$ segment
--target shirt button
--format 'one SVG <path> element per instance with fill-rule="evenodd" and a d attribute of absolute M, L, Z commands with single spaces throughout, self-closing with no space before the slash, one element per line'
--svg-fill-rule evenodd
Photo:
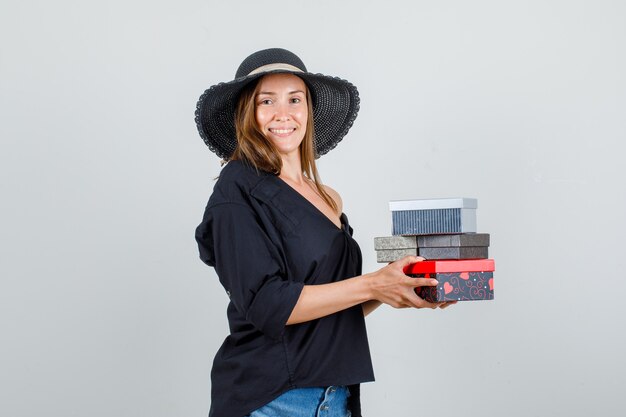
<path fill-rule="evenodd" d="M 231 294 L 230 291 L 227 290 L 226 293 L 229 298 L 230 298 Z"/>
<path fill-rule="evenodd" d="M 337 388 L 335 387 L 331 387 L 330 390 L 331 394 L 332 393 L 336 392 Z"/>
<path fill-rule="evenodd" d="M 325 404 L 324 404 L 320 407 L 322 411 L 327 411 L 329 408 L 329 406 Z"/>

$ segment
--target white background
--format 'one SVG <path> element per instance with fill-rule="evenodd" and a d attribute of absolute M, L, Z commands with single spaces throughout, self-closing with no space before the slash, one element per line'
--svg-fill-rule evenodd
<path fill-rule="evenodd" d="M 311 71 L 340 76 L 359 86 L 362 102 L 357 122 L 341 144 L 318 162 L 323 180 L 340 192 L 364 255 L 364 272 L 377 270 L 372 238 L 390 234 L 389 200 L 444 197 L 477 197 L 478 231 L 492 234 L 490 254 L 496 261 L 496 301 L 462 303 L 444 311 L 396 310 L 384 306 L 367 319 L 377 382 L 363 385 L 363 408 L 366 416 L 551 416 L 622 415 L 625 374 L 625 231 L 624 142 L 626 138 L 626 5 L 620 1 L 323 1 L 309 2 L 243 1 L 0 1 L 0 416 L 48 416 L 135 417 L 206 416 L 209 407 L 210 365 L 227 331 L 225 311 L 227 299 L 213 271 L 199 260 L 193 235 L 221 165 L 198 136 L 193 119 L 197 98 L 211 84 L 231 80 L 240 61 L 259 48 L 284 47 L 299 55 Z"/>

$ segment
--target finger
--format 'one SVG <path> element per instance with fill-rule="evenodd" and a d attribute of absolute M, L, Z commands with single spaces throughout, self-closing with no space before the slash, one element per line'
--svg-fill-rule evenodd
<path fill-rule="evenodd" d="M 424 301 L 420 304 L 422 304 L 420 308 L 426 308 L 435 309 L 438 307 L 438 303 L 433 303 L 423 300 L 421 301 Z"/>
<path fill-rule="evenodd" d="M 407 301 L 411 303 L 412 306 L 419 309 L 422 308 L 429 308 L 433 309 L 437 307 L 438 303 L 431 303 L 418 296 L 414 291 L 410 291 L 412 292 L 407 296 Z"/>
<path fill-rule="evenodd" d="M 393 308 L 398 309 L 404 309 L 409 308 L 414 306 L 410 304 L 405 300 L 400 301 L 394 302 L 390 304 Z"/>
<path fill-rule="evenodd" d="M 423 304 L 425 301 L 414 292 L 416 291 L 411 291 L 407 296 L 407 301 L 406 299 L 407 304 L 414 308 L 422 308 Z"/>
<path fill-rule="evenodd" d="M 417 303 L 417 308 L 425 308 L 436 309 L 440 303 L 427 301 L 416 294 L 417 298 L 419 299 Z"/>
<path fill-rule="evenodd" d="M 435 286 L 439 283 L 436 279 L 426 278 L 409 278 L 409 281 L 407 281 L 410 285 L 414 287 L 431 286 Z"/>
<path fill-rule="evenodd" d="M 404 271 L 405 269 L 408 265 L 423 261 L 426 259 L 424 258 L 419 256 L 409 255 L 394 262 L 395 266 Z"/>
<path fill-rule="evenodd" d="M 447 301 L 449 302 L 445 302 L 439 307 L 442 309 L 444 309 L 448 307 L 457 303 L 457 301 Z"/>

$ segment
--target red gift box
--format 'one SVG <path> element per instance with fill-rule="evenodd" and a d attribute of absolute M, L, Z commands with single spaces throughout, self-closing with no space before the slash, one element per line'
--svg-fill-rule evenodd
<path fill-rule="evenodd" d="M 495 271 L 495 263 L 493 259 L 481 259 L 477 260 L 446 260 L 424 261 L 409 265 L 404 270 L 407 275 L 419 278 L 435 278 L 439 285 L 431 287 L 418 287 L 415 292 L 425 300 L 431 302 L 479 300 L 492 300 L 494 296 L 494 290 L 493 271 Z"/>

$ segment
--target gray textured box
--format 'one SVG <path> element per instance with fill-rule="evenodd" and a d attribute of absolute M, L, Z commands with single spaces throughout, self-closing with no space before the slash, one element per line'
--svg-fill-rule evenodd
<path fill-rule="evenodd" d="M 416 236 L 396 236 L 374 237 L 375 250 L 379 250 L 404 249 L 413 248 L 417 248 L 417 241 Z"/>
<path fill-rule="evenodd" d="M 388 262 L 393 262 L 406 256 L 413 255 L 417 256 L 417 248 L 407 248 L 403 249 L 376 250 L 377 256 L 377 262 L 381 263 Z"/>
<path fill-rule="evenodd" d="M 478 247 L 464 246 L 466 247 L 445 247 L 423 248 L 418 248 L 418 254 L 424 258 L 434 260 L 457 259 L 488 259 L 488 247 L 484 246 Z"/>
<path fill-rule="evenodd" d="M 490 235 L 486 233 L 468 233 L 466 234 L 436 235 L 422 236 L 416 236 L 417 246 L 421 248 L 434 247 L 482 247 L 490 245 Z"/>
<path fill-rule="evenodd" d="M 467 259 L 488 259 L 488 247 L 443 247 L 441 248 L 409 248 L 399 249 L 377 250 L 377 262 L 381 263 L 388 262 L 393 262 L 406 256 L 413 255 L 420 256 L 430 260 Z"/>
<path fill-rule="evenodd" d="M 471 246 L 476 247 L 485 246 L 489 246 L 490 240 L 490 235 L 485 233 L 472 233 L 468 234 L 435 235 L 417 236 L 404 236 L 398 235 L 394 236 L 374 237 L 375 250 L 381 250 L 417 248 L 438 247 L 466 247 Z"/>

